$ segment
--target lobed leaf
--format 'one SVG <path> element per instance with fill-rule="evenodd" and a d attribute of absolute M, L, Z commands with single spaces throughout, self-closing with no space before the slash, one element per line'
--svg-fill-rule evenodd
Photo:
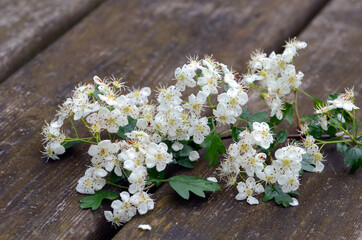
<path fill-rule="evenodd" d="M 78 201 L 83 204 L 80 205 L 80 208 L 85 209 L 90 208 L 93 210 L 94 210 L 98 209 L 104 199 L 114 200 L 114 199 L 118 198 L 119 194 L 119 193 L 104 190 L 100 190 L 100 191 L 95 192 L 95 194 L 83 198 Z"/>
<path fill-rule="evenodd" d="M 217 183 L 210 181 L 206 179 L 200 178 L 193 176 L 179 175 L 173 177 L 169 179 L 169 183 L 172 188 L 183 198 L 188 200 L 190 195 L 190 192 L 192 192 L 198 196 L 202 197 L 206 197 L 204 192 L 208 191 L 213 192 L 221 190 L 221 186 Z"/>

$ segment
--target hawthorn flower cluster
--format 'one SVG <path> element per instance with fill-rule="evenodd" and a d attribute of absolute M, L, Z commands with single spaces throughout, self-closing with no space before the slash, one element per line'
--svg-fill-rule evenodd
<path fill-rule="evenodd" d="M 242 107 L 248 101 L 248 97 L 242 85 L 237 80 L 234 72 L 225 65 L 207 56 L 201 60 L 195 58 L 175 71 L 176 84 L 168 87 L 161 87 L 157 89 L 156 104 L 152 104 L 148 99 L 151 93 L 151 89 L 147 87 L 140 89 L 129 90 L 125 93 L 126 88 L 120 79 L 103 80 L 95 75 L 93 84 L 80 85 L 74 91 L 72 97 L 67 99 L 60 107 L 56 119 L 43 127 L 44 147 L 44 155 L 48 158 L 59 159 L 59 155 L 63 154 L 67 148 L 79 142 L 92 144 L 87 152 L 91 157 L 91 164 L 83 177 L 79 179 L 76 189 L 81 194 L 94 194 L 107 184 L 116 185 L 108 180 L 111 173 L 128 181 L 127 191 L 120 192 L 121 200 L 115 200 L 111 206 L 113 211 L 105 211 L 105 216 L 107 220 L 118 226 L 130 220 L 137 213 L 144 214 L 153 209 L 154 203 L 147 191 L 152 185 L 149 174 L 149 170 L 155 168 L 158 173 L 164 171 L 167 165 L 175 162 L 171 149 L 176 153 L 182 150 L 186 141 L 191 141 L 197 144 L 202 144 L 211 131 L 208 118 L 201 115 L 206 108 L 213 110 L 215 122 L 221 125 L 233 124 L 242 112 Z M 93 137 L 79 138 L 73 121 L 81 120 Z M 61 129 L 66 118 L 70 121 L 74 129 L 76 138 L 72 138 L 64 134 Z M 192 163 L 200 158 L 198 151 L 189 151 L 188 160 Z M 197 93 L 192 93 L 183 99 L 183 93 L 186 88 L 198 88 Z M 218 90 L 223 90 L 219 85 L 223 83 L 228 84 L 228 90 L 220 94 Z M 212 105 L 210 96 L 218 94 L 216 106 Z M 119 129 L 123 130 L 132 126 L 131 131 L 121 133 Z M 167 141 L 171 143 L 169 148 Z"/>
<path fill-rule="evenodd" d="M 302 159 L 304 154 L 309 153 L 313 155 L 314 165 L 313 171 L 318 172 L 322 171 L 324 166 L 321 162 L 322 158 L 318 146 L 314 144 L 314 138 L 309 136 L 300 144 L 290 144 L 277 150 L 274 154 L 275 158 L 269 158 L 263 150 L 268 149 L 275 140 L 270 132 L 268 124 L 264 122 L 261 123 L 253 122 L 253 131 L 245 130 L 240 133 L 238 137 L 239 141 L 230 145 L 224 159 L 219 169 L 221 177 L 226 178 L 229 186 L 237 184 L 238 195 L 234 198 L 238 200 L 246 200 L 250 205 L 259 204 L 259 201 L 253 196 L 264 192 L 263 182 L 265 185 L 274 184 L 278 184 L 281 188 L 283 192 L 287 193 L 298 190 L 300 184 L 299 181 L 300 171 L 302 168 Z M 241 176 L 246 174 L 247 178 L 246 180 Z M 239 178 L 243 181 L 238 182 Z M 259 180 L 255 180 L 256 176 Z"/>
<path fill-rule="evenodd" d="M 42 130 L 44 148 L 43 153 L 46 158 L 57 159 L 69 148 L 79 143 L 91 144 L 88 150 L 90 161 L 83 177 L 79 179 L 76 189 L 79 193 L 91 195 L 89 200 L 81 199 L 85 208 L 97 209 L 99 205 L 93 204 L 105 198 L 114 200 L 111 205 L 112 211 L 104 211 L 105 219 L 118 227 L 129 221 L 137 214 L 145 214 L 154 208 L 154 202 L 148 190 L 162 182 L 169 182 L 172 188 L 181 196 L 188 199 L 190 191 L 199 196 L 205 197 L 204 191 L 216 191 L 221 189 L 214 177 L 203 179 L 191 176 L 177 176 L 164 180 L 164 172 L 168 164 L 177 164 L 190 168 L 200 157 L 198 150 L 202 148 L 208 148 L 204 157 L 209 159 L 211 165 L 217 163 L 218 154 L 226 154 L 218 169 L 222 178 L 227 178 L 227 185 L 236 185 L 238 192 L 235 198 L 239 200 L 246 200 L 250 205 L 260 203 L 255 195 L 265 192 L 267 201 L 276 196 L 286 206 L 299 204 L 288 195 L 296 191 L 300 185 L 299 178 L 303 171 L 320 172 L 324 169 L 323 156 L 320 150 L 326 143 L 354 143 L 361 145 L 358 141 L 362 137 L 357 134 L 358 125 L 355 120 L 355 110 L 353 89 L 347 91 L 343 94 L 334 96 L 316 109 L 316 115 L 301 124 L 297 109 L 296 98 L 304 73 L 296 72 L 293 62 L 298 50 L 306 47 L 306 43 L 293 39 L 287 43 L 282 54 L 271 53 L 269 56 L 259 51 L 254 52 L 248 65 L 250 70 L 241 77 L 229 67 L 207 55 L 202 59 L 190 58 L 188 62 L 174 71 L 173 85 L 157 87 L 155 96 L 151 100 L 151 89 L 147 87 L 128 89 L 122 79 L 104 79 L 94 76 L 93 83 L 78 85 L 70 97 L 60 106 L 55 118 L 49 123 L 45 123 Z M 286 141 L 288 134 L 284 129 L 275 136 L 275 128 L 284 117 L 291 122 L 294 107 L 296 114 L 301 140 L 292 142 L 276 150 L 277 145 Z M 271 110 L 270 117 L 276 116 L 279 122 L 268 117 L 266 112 L 255 113 L 251 117 L 248 109 L 244 107 L 248 101 L 248 91 L 255 88 L 261 95 Z M 348 140 L 326 142 L 320 139 L 322 130 L 333 136 L 349 136 Z M 82 123 L 88 131 L 90 137 L 81 137 L 76 128 Z M 222 140 L 229 137 L 223 135 L 230 132 L 235 141 L 226 149 Z M 62 130 L 67 120 L 72 127 L 74 135 Z M 103 190 L 107 184 L 122 190 L 117 193 Z M 295 94 L 293 105 L 287 102 L 287 96 L 293 90 Z M 219 134 L 216 127 L 231 128 Z M 287 117 L 286 105 L 293 106 Z M 238 126 L 246 121 L 248 126 Z M 192 185 L 192 180 L 198 183 Z"/>
<path fill-rule="evenodd" d="M 285 44 L 285 48 L 282 54 L 277 54 L 273 51 L 269 56 L 261 51 L 255 51 L 252 55 L 248 65 L 249 69 L 247 74 L 244 75 L 243 80 L 248 86 L 257 88 L 260 91 L 266 90 L 267 91 L 263 96 L 267 105 L 271 109 L 270 117 L 276 116 L 279 120 L 283 118 L 283 111 L 285 107 L 286 96 L 293 91 L 301 86 L 304 75 L 301 71 L 297 72 L 293 63 L 293 58 L 298 55 L 298 50 L 306 48 L 307 44 L 304 42 L 293 39 Z M 259 82 L 260 88 L 254 84 L 255 81 Z"/>

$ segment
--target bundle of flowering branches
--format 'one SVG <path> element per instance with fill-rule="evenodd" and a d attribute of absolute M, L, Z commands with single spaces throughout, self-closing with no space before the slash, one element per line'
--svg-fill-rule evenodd
<path fill-rule="evenodd" d="M 300 88 L 304 74 L 296 71 L 293 60 L 297 55 L 297 51 L 306 47 L 307 43 L 292 39 L 286 45 L 282 54 L 272 53 L 268 56 L 260 51 L 254 52 L 248 64 L 248 72 L 241 76 L 225 65 L 208 56 L 202 59 L 190 58 L 188 63 L 175 70 L 175 84 L 168 87 L 162 86 L 156 90 L 155 100 L 151 100 L 151 89 L 147 87 L 128 89 L 121 79 L 101 79 L 95 75 L 93 84 L 83 84 L 76 87 L 71 97 L 62 104 L 55 119 L 43 127 L 44 145 L 44 154 L 47 158 L 56 159 L 69 148 L 79 143 L 91 144 L 88 150 L 90 162 L 84 176 L 79 179 L 76 189 L 79 193 L 91 195 L 80 200 L 82 208 L 98 209 L 103 199 L 114 200 L 111 205 L 112 211 L 104 211 L 107 220 L 118 226 L 128 221 L 138 213 L 143 215 L 154 208 L 154 202 L 148 191 L 166 181 L 183 198 L 188 199 L 191 192 L 201 197 L 205 197 L 205 192 L 222 190 L 215 177 L 205 179 L 194 176 L 180 175 L 165 179 L 165 170 L 168 164 L 176 164 L 188 168 L 193 168 L 194 162 L 199 160 L 199 150 L 206 148 L 204 158 L 209 160 L 209 166 L 218 165 L 219 179 L 225 186 L 236 186 L 238 193 L 235 198 L 239 200 L 246 200 L 250 205 L 260 203 L 255 195 L 264 193 L 262 200 L 266 202 L 272 199 L 285 207 L 298 205 L 298 201 L 292 195 L 298 195 L 299 181 L 302 172 L 322 172 L 324 167 L 324 158 L 321 150 L 326 144 L 338 143 L 337 148 L 344 156 L 345 164 L 353 172 L 362 166 L 362 133 L 358 133 L 359 122 L 356 120 L 353 89 L 348 90 L 343 94 L 331 94 L 327 102 L 314 98 Z M 269 114 L 265 111 L 252 114 L 245 106 L 248 101 L 248 94 L 255 89 L 265 101 L 270 110 Z M 315 110 L 313 115 L 299 117 L 296 95 L 300 92 L 313 99 Z M 294 112 L 296 117 L 298 134 L 289 135 L 286 130 L 275 131 L 284 118 L 292 125 Z M 79 136 L 77 128 L 73 121 L 79 121 L 88 131 L 88 136 Z M 62 128 L 65 121 L 69 121 L 75 133 L 66 135 Z M 226 148 L 223 140 L 231 138 L 235 141 Z M 118 192 L 102 189 L 107 185 Z M 223 155 L 223 160 L 218 164 L 219 154 Z"/>

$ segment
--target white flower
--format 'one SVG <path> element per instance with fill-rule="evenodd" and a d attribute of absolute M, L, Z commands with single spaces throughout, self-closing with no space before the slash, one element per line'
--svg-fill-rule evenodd
<path fill-rule="evenodd" d="M 130 202 L 135 206 L 136 206 L 138 211 L 140 215 L 146 214 L 148 211 L 153 209 L 154 207 L 154 202 L 149 196 L 147 193 L 142 191 L 143 192 L 138 192 L 133 195 L 130 199 Z"/>
<path fill-rule="evenodd" d="M 336 99 L 328 102 L 332 107 L 333 108 L 341 108 L 347 111 L 352 111 L 354 109 L 359 109 L 358 107 L 354 105 L 354 104 L 351 99 L 346 98 L 343 94 Z"/>
<path fill-rule="evenodd" d="M 309 135 L 303 140 L 303 144 L 306 149 L 307 149 L 313 145 L 315 141 L 314 137 L 310 135 Z"/>
<path fill-rule="evenodd" d="M 298 153 L 298 152 L 288 148 L 289 147 L 283 147 L 283 148 L 276 150 L 275 154 L 276 160 L 273 161 L 273 166 L 277 169 L 282 169 L 285 171 L 290 171 L 294 173 L 298 173 L 300 170 L 302 166 L 301 165 L 302 155 Z"/>
<path fill-rule="evenodd" d="M 89 155 L 90 155 L 93 157 L 99 157 L 108 160 L 112 160 L 113 156 L 112 155 L 116 154 L 119 150 L 119 145 L 115 143 L 113 143 L 109 140 L 104 140 L 100 142 L 99 141 L 98 145 L 91 145 L 88 151 Z"/>
<path fill-rule="evenodd" d="M 253 177 L 255 172 L 261 172 L 264 168 L 264 163 L 267 158 L 266 154 L 264 153 L 258 153 L 257 155 L 245 154 L 243 155 L 241 163 L 242 167 L 244 168 L 246 172 L 249 177 Z"/>
<path fill-rule="evenodd" d="M 117 214 L 121 219 L 122 222 L 127 222 L 131 220 L 133 216 L 135 216 L 137 211 L 136 207 L 132 206 L 131 202 L 130 201 L 130 195 L 127 191 L 123 191 L 120 195 L 122 201 L 118 200 L 113 201 L 111 206 Z"/>
<path fill-rule="evenodd" d="M 120 126 L 121 127 L 125 126 L 128 124 L 128 120 L 126 116 L 121 114 L 121 112 L 117 109 L 112 110 L 114 111 L 109 111 L 109 110 L 105 108 L 101 108 L 98 112 L 98 115 L 100 119 L 101 125 L 102 126 L 106 128 L 110 133 L 114 133 L 118 132 Z"/>
<path fill-rule="evenodd" d="M 254 81 L 261 80 L 264 78 L 258 74 L 254 74 L 248 73 L 249 74 L 244 74 L 243 77 L 243 82 L 244 80 L 246 84 L 250 84 L 254 82 Z"/>
<path fill-rule="evenodd" d="M 236 116 L 240 115 L 242 111 L 242 106 L 246 104 L 248 100 L 248 95 L 243 91 L 238 90 L 240 89 L 234 88 L 229 88 L 227 92 L 228 93 L 223 93 L 219 95 L 218 96 L 217 98 L 219 103 L 222 103 L 228 106 L 231 111 L 233 111 Z"/>
<path fill-rule="evenodd" d="M 282 189 L 283 192 L 288 193 L 292 191 L 296 191 L 299 187 L 300 184 L 298 178 L 298 174 L 291 171 L 286 171 L 284 174 L 279 176 L 278 179 L 278 183 L 281 185 Z"/>
<path fill-rule="evenodd" d="M 253 125 L 253 130 L 251 133 L 257 144 L 265 149 L 269 149 L 271 142 L 272 144 L 274 140 L 272 135 L 269 130 L 269 125 L 265 122 L 260 123 L 256 122 L 254 122 Z"/>
<path fill-rule="evenodd" d="M 177 89 L 181 91 L 184 91 L 186 88 L 186 86 L 191 88 L 196 86 L 196 81 L 192 78 L 194 78 L 196 74 L 194 70 L 186 65 L 183 65 L 182 70 L 179 66 L 175 71 L 175 77 L 177 81 L 176 86 Z"/>
<path fill-rule="evenodd" d="M 252 196 L 256 193 L 257 194 L 264 192 L 264 188 L 263 187 L 260 183 L 256 184 L 255 181 L 255 179 L 251 177 L 248 177 L 245 183 L 243 182 L 238 183 L 237 188 L 238 192 L 239 192 L 235 198 L 237 199 L 235 200 L 243 200 L 247 199 L 247 202 L 251 205 L 255 204 L 259 204 L 259 201 L 254 197 Z"/>
<path fill-rule="evenodd" d="M 138 117 L 139 113 L 139 112 L 138 108 L 127 99 L 126 96 L 122 95 L 116 98 L 116 109 L 119 109 L 120 113 L 119 115 L 123 117 L 123 119 L 126 119 L 127 121 L 126 126 L 128 123 L 127 116 L 130 116 L 135 119 Z M 124 122 L 126 121 L 124 120 L 123 120 Z"/>
<path fill-rule="evenodd" d="M 134 170 L 128 178 L 128 181 L 131 183 L 128 190 L 131 194 L 142 191 L 144 189 L 145 185 L 145 179 L 147 175 L 147 170 L 145 167 L 141 166 L 134 169 Z"/>
<path fill-rule="evenodd" d="M 189 160 L 193 162 L 198 160 L 200 157 L 199 153 L 196 151 L 191 151 L 189 155 Z"/>
<path fill-rule="evenodd" d="M 218 121 L 218 123 L 224 125 L 229 124 L 233 124 L 237 121 L 236 120 L 234 116 L 234 112 L 228 108 L 225 104 L 221 103 L 220 102 L 217 106 L 217 108 L 213 110 L 213 114 L 214 114 L 216 121 Z"/>
<path fill-rule="evenodd" d="M 97 191 L 100 190 L 105 186 L 106 182 L 107 181 L 95 173 L 95 169 L 94 168 L 90 168 L 88 169 L 87 169 L 84 176 L 78 180 L 78 184 L 76 188 L 76 189 L 79 193 L 86 194 L 94 194 L 96 190 Z"/>
<path fill-rule="evenodd" d="M 130 104 L 139 105 L 147 104 L 148 102 L 148 97 L 149 97 L 151 93 L 151 89 L 149 87 L 145 87 L 140 89 L 135 89 L 131 92 L 126 95 L 127 99 L 128 99 Z"/>
<path fill-rule="evenodd" d="M 55 159 L 53 160 L 59 159 L 58 155 L 64 154 L 65 150 L 64 146 L 61 145 L 61 143 L 55 140 L 51 140 L 53 141 L 48 142 L 46 146 L 45 145 L 45 149 L 43 152 L 44 156 L 48 158 Z"/>
<path fill-rule="evenodd" d="M 168 163 L 172 162 L 172 155 L 167 152 L 168 148 L 166 144 L 162 142 L 158 144 L 158 145 L 152 142 L 149 145 L 148 152 L 146 156 L 146 162 L 147 168 L 153 168 L 155 165 L 158 172 L 163 171 Z"/>
<path fill-rule="evenodd" d="M 270 96 L 266 99 L 266 103 L 271 110 L 270 117 L 276 116 L 277 118 L 277 119 L 281 120 L 283 117 L 283 112 L 282 112 L 284 105 L 284 101 L 280 99 L 278 95 L 271 96 L 269 95 Z"/>
<path fill-rule="evenodd" d="M 198 78 L 198 80 L 197 84 L 201 86 L 202 87 L 202 91 L 206 93 L 207 95 L 212 94 L 218 94 L 218 89 L 217 91 L 218 83 L 218 74 L 212 70 L 206 68 L 202 68 L 202 72 L 203 76 Z"/>
<path fill-rule="evenodd" d="M 191 94 L 188 98 L 189 102 L 184 105 L 185 109 L 187 109 L 191 111 L 192 113 L 196 114 L 200 114 L 202 110 L 203 106 L 206 101 L 207 97 L 207 94 L 202 91 L 199 91 L 197 95 Z"/>
<path fill-rule="evenodd" d="M 124 222 L 122 220 L 123 216 L 121 212 L 117 211 L 113 211 L 115 212 L 113 213 L 110 211 L 104 211 L 104 215 L 105 217 L 108 222 L 113 222 L 111 223 L 117 226 L 120 226 L 124 224 Z"/>
<path fill-rule="evenodd" d="M 176 152 L 182 150 L 184 147 L 184 145 L 177 141 L 173 143 L 171 147 L 172 147 L 172 149 Z"/>
<path fill-rule="evenodd" d="M 168 89 L 163 88 L 159 90 L 159 94 L 157 98 L 157 99 L 160 104 L 157 108 L 161 111 L 167 111 L 170 107 L 170 105 L 174 106 L 174 107 L 179 105 L 182 103 L 182 99 L 180 98 L 182 95 L 180 91 L 174 86 L 171 86 L 167 88 Z"/>
<path fill-rule="evenodd" d="M 190 137 L 193 136 L 193 139 L 195 143 L 200 144 L 204 141 L 205 137 L 205 136 L 209 135 L 210 131 L 210 127 L 206 124 L 208 124 L 208 119 L 205 117 L 201 118 L 197 118 L 192 120 L 191 122 L 191 126 L 188 130 L 188 133 Z"/>
<path fill-rule="evenodd" d="M 77 98 L 73 98 L 73 107 L 72 111 L 74 112 L 74 120 L 78 120 L 89 115 L 91 113 L 99 110 L 100 106 L 98 102 L 92 103 L 89 102 L 89 97 L 88 95 L 84 93 L 81 93 L 77 95 Z"/>
<path fill-rule="evenodd" d="M 260 172 L 256 172 L 257 177 L 266 182 L 268 183 L 275 184 L 279 176 L 279 172 L 277 171 L 276 170 L 273 165 L 269 165 L 265 167 L 263 171 Z"/>
<path fill-rule="evenodd" d="M 319 121 L 320 124 L 323 130 L 327 131 L 328 129 L 328 123 L 327 116 L 325 115 L 318 115 Z"/>
<path fill-rule="evenodd" d="M 313 172 L 322 172 L 324 168 L 324 164 L 322 163 L 323 159 L 323 155 L 320 152 L 320 151 L 319 147 L 315 144 L 314 144 L 307 148 L 307 152 L 312 155 L 313 159 L 313 164 L 315 165 L 315 169 L 314 167 Z"/>
<path fill-rule="evenodd" d="M 145 156 L 142 152 L 138 152 L 133 148 L 131 148 L 124 151 L 123 151 L 119 154 L 118 155 L 118 159 L 123 162 L 123 167 L 128 170 L 130 171 L 134 171 L 135 169 L 139 167 L 143 167 L 145 163 Z"/>

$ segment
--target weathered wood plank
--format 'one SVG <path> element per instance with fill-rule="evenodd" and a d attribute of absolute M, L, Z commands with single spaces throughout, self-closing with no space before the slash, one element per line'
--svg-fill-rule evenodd
<path fill-rule="evenodd" d="M 362 190 L 362 171 L 350 175 L 344 169 L 342 155 L 335 151 L 335 146 L 329 146 L 325 151 L 327 158 L 325 170 L 319 174 L 304 173 L 301 182 L 299 202 L 301 206 L 284 209 L 271 202 L 253 206 L 234 200 L 237 191 L 234 187 L 225 189 L 221 192 L 209 195 L 205 200 L 195 196 L 188 201 L 182 199 L 167 185 L 162 186 L 153 196 L 156 201 L 155 211 L 143 216 L 139 216 L 124 226 L 114 239 L 123 239 L 127 238 L 140 239 L 280 239 L 361 239 L 362 217 L 362 206 L 361 202 Z M 355 85 L 356 101 L 361 107 L 362 71 L 360 60 L 362 53 L 362 34 L 360 30 L 362 26 L 361 4 L 358 0 L 350 1 L 335 0 L 318 16 L 299 38 L 309 43 L 308 49 L 301 52 L 301 56 L 296 59 L 296 64 L 305 74 L 305 89 L 317 97 L 326 99 L 328 92 L 343 91 L 343 87 Z M 195 175 L 204 177 L 216 176 L 215 169 L 207 169 L 207 162 L 201 162 L 191 171 L 184 171 L 179 174 Z M 305 99 L 300 102 L 302 112 L 310 112 L 311 101 Z M 149 224 L 154 228 L 150 232 L 137 229 L 138 224 Z"/>
<path fill-rule="evenodd" d="M 94 74 L 122 76 L 134 85 L 152 86 L 159 82 L 167 82 L 172 78 L 175 67 L 186 60 L 184 56 L 207 53 L 213 53 L 223 62 L 234 65 L 244 64 L 251 50 L 258 47 L 273 49 L 290 36 L 288 33 L 301 28 L 315 10 L 326 2 L 322 0 L 306 1 L 224 1 L 211 2 L 127 1 L 109 1 L 103 4 L 82 22 L 0 85 L 0 127 L 1 161 L 0 184 L 1 188 L 0 203 L 0 234 L 5 238 L 106 238 L 112 226 L 104 221 L 102 208 L 96 212 L 80 210 L 77 200 L 82 196 L 75 192 L 76 181 L 83 175 L 89 160 L 85 148 L 81 146 L 64 156 L 62 160 L 46 164 L 39 152 L 41 146 L 39 132 L 44 119 L 49 120 L 56 110 L 56 106 L 64 99 L 79 81 L 89 81 Z"/>
<path fill-rule="evenodd" d="M 55 0 L 51 1 L 43 0 L 14 0 L 10 1 L 0 1 L 0 82 L 10 75 L 40 51 L 44 49 L 86 15 L 100 4 L 103 0 Z"/>

